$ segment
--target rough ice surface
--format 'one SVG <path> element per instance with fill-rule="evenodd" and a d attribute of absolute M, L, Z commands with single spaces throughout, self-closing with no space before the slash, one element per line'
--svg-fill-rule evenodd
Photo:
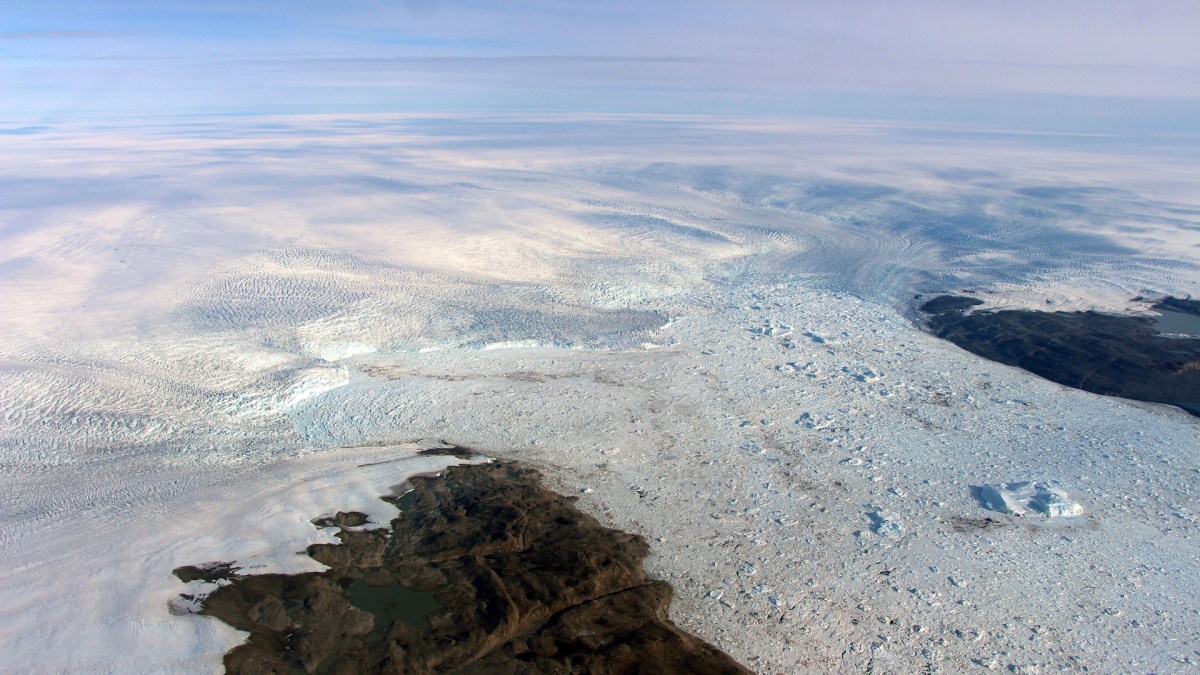
<path fill-rule="evenodd" d="M 178 565 L 225 559 L 258 569 L 311 569 L 300 549 L 330 536 L 309 521 L 340 508 L 388 517 L 378 496 L 410 472 L 437 469 L 413 459 L 412 439 L 441 438 L 541 467 L 551 485 L 609 525 L 643 534 L 653 547 L 647 569 L 676 587 L 672 618 L 760 672 L 964 672 L 981 665 L 1054 671 L 1185 672 L 1200 667 L 1199 421 L 1175 409 L 1091 395 L 980 359 L 916 329 L 907 312 L 913 293 L 972 288 L 992 304 L 1116 308 L 1136 294 L 1200 295 L 1199 170 L 1180 139 L 1151 137 L 1133 147 L 1100 137 L 1014 138 L 869 123 L 681 118 L 562 117 L 539 120 L 537 145 L 516 131 L 529 120 L 367 117 L 194 120 L 190 126 L 87 129 L 53 125 L 26 135 L 0 135 L 0 303 L 0 664 L 12 672 L 214 672 L 239 634 L 205 617 L 172 615 L 169 602 L 188 589 L 169 574 Z M 981 506 L 970 487 L 1023 477 L 1071 488 L 1027 508 L 1087 510 L 1076 518 L 1005 518 Z"/>
<path fill-rule="evenodd" d="M 868 514 L 872 522 L 871 529 L 875 534 L 887 538 L 894 538 L 899 537 L 904 534 L 904 527 L 899 521 L 899 517 L 896 513 L 886 510 L 882 507 L 872 505 L 868 507 Z"/>
<path fill-rule="evenodd" d="M 1002 513 L 1018 516 L 1024 516 L 1030 513 L 1040 514 L 1049 518 L 1081 516 L 1084 508 L 1079 504 L 1070 500 L 1066 491 L 1060 487 L 1041 482 L 1023 481 L 996 485 L 989 484 L 980 487 L 980 498 L 986 508 Z"/>

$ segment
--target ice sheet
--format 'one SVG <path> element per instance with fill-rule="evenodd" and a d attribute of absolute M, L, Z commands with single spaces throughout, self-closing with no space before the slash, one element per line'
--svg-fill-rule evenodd
<path fill-rule="evenodd" d="M 109 518 L 83 513 L 65 516 L 5 545 L 6 558 L 15 564 L 0 572 L 0 603 L 5 609 L 0 625 L 0 640 L 4 645 L 4 670 L 14 672 L 221 672 L 221 655 L 244 639 L 244 635 L 208 617 L 176 615 L 167 610 L 182 594 L 210 591 L 197 581 L 186 586 L 170 574 L 175 567 L 215 561 L 234 562 L 245 573 L 298 573 L 325 569 L 303 553 L 312 543 L 337 543 L 330 529 L 318 529 L 310 519 L 340 511 L 366 512 L 371 523 L 386 525 L 397 510 L 378 497 L 393 494 L 408 476 L 437 472 L 461 460 L 447 456 L 419 456 L 421 445 L 347 450 L 208 473 L 198 484 L 148 508 L 134 508 L 135 520 L 118 513 Z"/>

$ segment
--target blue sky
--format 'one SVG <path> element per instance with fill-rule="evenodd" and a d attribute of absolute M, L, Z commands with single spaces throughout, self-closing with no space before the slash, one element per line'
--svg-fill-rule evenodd
<path fill-rule="evenodd" d="M 886 2 L 869 0 L 840 2 L 617 0 L 602 3 L 559 0 L 339 2 L 72 0 L 53 3 L 5 0 L 0 15 L 0 115 L 26 120 L 171 114 L 510 111 L 765 113 L 886 117 L 985 117 L 1005 106 L 1007 118 L 1037 116 L 1050 107 L 1056 117 L 1134 117 L 1169 127 L 1186 126 L 1200 99 L 1200 3 L 1193 1 L 1132 2 L 1109 0 L 1045 2 Z"/>

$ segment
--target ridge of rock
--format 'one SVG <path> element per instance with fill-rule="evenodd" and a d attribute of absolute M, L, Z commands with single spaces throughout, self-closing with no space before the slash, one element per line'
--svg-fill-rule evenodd
<path fill-rule="evenodd" d="M 342 543 L 311 545 L 306 553 L 331 568 L 321 573 L 238 575 L 235 567 L 223 584 L 202 601 L 202 611 L 251 634 L 249 640 L 226 654 L 225 667 L 230 673 L 579 673 L 750 673 L 726 654 L 677 628 L 667 617 L 672 594 L 669 584 L 647 579 L 641 563 L 650 549 L 642 537 L 606 527 L 574 507 L 572 500 L 540 487 L 538 472 L 513 462 L 452 466 L 441 475 L 409 479 L 413 490 L 394 500 L 402 509 L 388 529 L 338 532 Z"/>

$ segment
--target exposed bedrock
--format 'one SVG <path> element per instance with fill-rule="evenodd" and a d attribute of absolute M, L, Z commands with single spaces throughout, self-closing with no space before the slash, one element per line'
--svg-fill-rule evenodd
<path fill-rule="evenodd" d="M 310 546 L 307 554 L 331 568 L 322 574 L 236 576 L 203 601 L 203 611 L 251 634 L 248 642 L 228 652 L 225 667 L 232 673 L 444 673 L 749 673 L 726 654 L 675 627 L 666 615 L 671 597 L 670 585 L 647 579 L 641 565 L 649 547 L 641 537 L 601 526 L 595 519 L 577 510 L 569 499 L 540 487 L 538 472 L 510 461 L 450 467 L 441 476 L 412 478 L 413 489 L 397 501 L 403 510 L 388 529 L 339 532 L 342 544 Z"/>
<path fill-rule="evenodd" d="M 964 313 L 979 300 L 943 295 L 923 304 L 920 309 L 928 315 L 927 324 L 936 335 L 976 354 L 1001 363 L 1016 366 L 1053 381 L 1090 392 L 1150 402 L 1172 404 L 1200 417 L 1200 340 L 1160 336 L 1151 318 L 1087 312 L 1044 312 L 1027 310 L 977 311 Z M 1158 310 L 1196 312 L 1196 301 L 1168 298 L 1154 306 Z"/>

